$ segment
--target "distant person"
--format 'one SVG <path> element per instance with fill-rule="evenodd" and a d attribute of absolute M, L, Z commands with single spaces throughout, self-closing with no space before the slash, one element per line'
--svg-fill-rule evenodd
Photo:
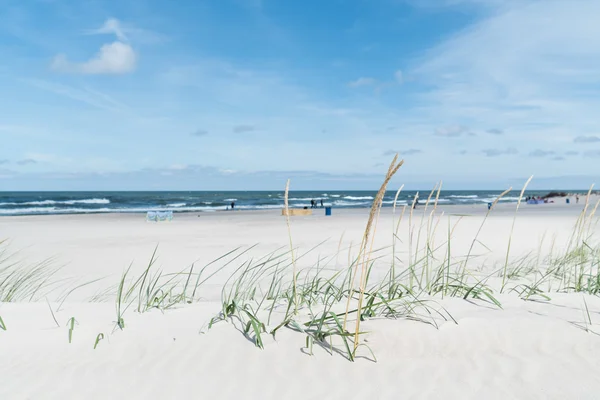
<path fill-rule="evenodd" d="M 322 198 L 320 201 L 321 208 L 323 208 L 324 207 L 324 203 Z"/>
<path fill-rule="evenodd" d="M 418 198 L 414 200 L 412 206 L 413 209 L 416 209 L 419 203 Z"/>
<path fill-rule="evenodd" d="M 576 203 L 579 203 L 579 196 L 577 193 L 576 198 Z"/>
<path fill-rule="evenodd" d="M 232 201 L 230 207 L 231 205 L 231 209 L 234 210 L 235 206 L 235 202 Z"/>
<path fill-rule="evenodd" d="M 311 208 L 315 208 L 315 205 L 316 203 L 314 199 L 311 199 Z"/>

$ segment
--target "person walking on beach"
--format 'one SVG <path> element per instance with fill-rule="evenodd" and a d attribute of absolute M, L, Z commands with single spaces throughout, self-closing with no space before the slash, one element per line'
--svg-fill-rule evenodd
<path fill-rule="evenodd" d="M 314 208 L 315 208 L 315 200 L 313 199 L 311 199 L 311 209 Z"/>
<path fill-rule="evenodd" d="M 322 209 L 324 206 L 324 204 L 323 199 L 320 199 L 320 204 Z"/>
<path fill-rule="evenodd" d="M 235 204 L 236 203 L 232 201 L 231 204 L 231 209 L 234 210 Z"/>
<path fill-rule="evenodd" d="M 577 193 L 576 198 L 576 203 L 579 203 L 579 196 Z"/>

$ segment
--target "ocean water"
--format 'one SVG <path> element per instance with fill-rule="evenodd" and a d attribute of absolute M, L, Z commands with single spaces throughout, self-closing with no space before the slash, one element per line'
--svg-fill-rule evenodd
<path fill-rule="evenodd" d="M 283 207 L 283 191 L 246 191 L 226 192 L 200 191 L 154 192 L 0 192 L 0 216 L 5 215 L 75 214 L 82 213 L 140 213 L 152 210 L 171 210 L 175 212 L 212 212 L 224 210 L 234 201 L 237 210 L 279 209 Z M 294 191 L 289 194 L 290 207 L 310 207 L 310 199 L 323 200 L 324 206 L 332 206 L 336 208 L 357 208 L 370 207 L 377 191 Z M 438 204 L 483 204 L 493 201 L 502 191 L 441 191 Z M 398 206 L 410 204 L 415 195 L 415 191 L 403 191 L 398 198 Z M 383 207 L 392 207 L 396 192 L 387 191 L 383 203 Z M 514 191 L 503 198 L 501 202 L 517 202 L 519 191 Z M 549 191 L 527 192 L 527 195 L 543 196 Z M 424 202 L 430 192 L 420 192 L 420 201 Z"/>

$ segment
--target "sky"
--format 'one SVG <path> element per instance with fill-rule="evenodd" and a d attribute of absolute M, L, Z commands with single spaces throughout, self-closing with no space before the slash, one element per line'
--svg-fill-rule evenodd
<path fill-rule="evenodd" d="M 377 189 L 395 153 L 406 161 L 392 185 L 407 184 L 406 189 L 425 189 L 442 180 L 447 189 L 499 189 L 521 185 L 533 174 L 532 188 L 584 189 L 598 179 L 600 155 L 600 43 L 600 0 L 182 0 L 170 2 L 155 0 L 0 0 L 0 190 L 273 190 L 283 188 L 290 177 L 292 189 Z"/>

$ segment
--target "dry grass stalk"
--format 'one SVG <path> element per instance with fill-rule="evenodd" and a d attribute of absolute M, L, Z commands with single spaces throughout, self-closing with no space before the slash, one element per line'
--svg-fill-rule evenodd
<path fill-rule="evenodd" d="M 393 203 L 392 224 L 393 233 L 392 252 L 392 264 L 390 274 L 390 280 L 392 283 L 395 279 L 395 263 L 396 255 L 395 257 L 396 242 L 397 234 L 399 226 L 405 211 L 405 207 L 404 205 L 403 210 L 397 225 L 396 224 L 395 220 L 397 201 L 399 195 L 403 189 L 404 183 L 398 190 L 395 195 Z"/>
<path fill-rule="evenodd" d="M 398 156 L 397 154 L 391 163 L 384 181 L 379 190 L 373 202 L 359 252 L 357 265 L 355 267 L 354 277 L 357 276 L 359 263 L 361 267 L 361 275 L 359 280 L 360 288 L 357 311 L 356 324 L 354 335 L 354 353 L 358 346 L 358 337 L 360 330 L 360 325 L 362 306 L 366 282 L 367 270 L 370 260 L 371 252 L 367 250 L 374 221 L 377 222 L 376 218 L 379 213 L 386 190 L 388 184 L 391 179 L 403 164 L 403 160 L 397 162 Z M 353 284 L 350 288 L 346 310 L 344 318 L 344 330 L 348 317 L 350 301 L 353 296 Z"/>
<path fill-rule="evenodd" d="M 288 232 L 289 242 L 292 262 L 293 270 L 293 285 L 294 307 L 294 315 L 296 315 L 298 310 L 297 284 L 297 268 L 292 239 L 289 208 L 288 200 L 290 180 L 288 179 L 286 184 L 284 198 L 284 207 Z"/>
<path fill-rule="evenodd" d="M 425 265 L 425 282 L 427 282 L 427 290 L 429 293 L 429 286 L 430 282 L 429 275 L 430 270 L 429 265 L 429 254 L 435 247 L 434 243 L 435 239 L 435 232 L 432 237 L 432 225 L 434 217 L 436 211 L 443 182 L 441 180 L 438 187 L 438 183 L 434 188 L 434 192 L 437 187 L 437 192 L 434 203 L 433 209 L 430 214 L 428 218 L 427 227 L 427 243 L 424 249 Z"/>
<path fill-rule="evenodd" d="M 339 263 L 339 256 L 341 248 L 341 247 L 345 233 L 345 231 L 344 231 L 341 236 L 338 245 L 338 249 L 336 255 L 336 269 Z"/>
<path fill-rule="evenodd" d="M 600 204 L 600 200 L 598 200 L 595 206 L 590 214 L 588 224 L 588 229 L 587 227 L 588 232 L 591 232 L 592 230 L 592 222 L 599 206 Z"/>
<path fill-rule="evenodd" d="M 402 159 L 394 170 L 393 168 L 399 155 L 396 154 L 388 170 L 385 181 L 373 202 L 368 221 L 359 249 L 357 260 L 351 279 L 349 290 L 349 292 L 343 324 L 343 330 L 346 331 L 347 319 L 351 300 L 354 294 L 354 287 L 356 278 L 358 274 L 358 267 L 361 262 L 361 257 L 363 255 L 367 245 L 373 219 L 375 215 L 376 205 L 382 201 L 385 194 L 385 189 L 390 178 L 394 175 L 404 162 Z M 379 199 L 381 190 L 383 189 L 383 193 L 380 200 Z"/>
<path fill-rule="evenodd" d="M 584 217 L 583 221 L 583 225 L 585 225 L 586 220 L 589 219 L 593 218 L 593 216 L 595 212 L 595 207 L 594 210 L 588 217 L 587 212 L 587 211 L 589 207 L 590 198 L 592 190 L 593 190 L 594 185 L 593 183 L 590 187 L 586 196 L 586 201 L 584 209 L 582 213 Z M 582 226 L 582 228 L 580 231 L 582 234 L 584 230 L 584 226 Z"/>
<path fill-rule="evenodd" d="M 396 208 L 397 202 L 397 198 L 398 200 L 399 195 L 403 189 L 404 187 L 404 183 L 398 190 L 394 198 L 393 207 L 393 215 L 395 215 Z"/>
<path fill-rule="evenodd" d="M 512 223 L 509 238 L 506 256 L 504 270 L 503 275 L 502 286 L 500 292 L 502 293 L 504 289 L 506 282 L 508 264 L 511 245 L 513 233 L 518 211 L 527 187 L 533 178 L 532 174 L 526 182 L 521 191 L 520 194 L 515 211 L 515 214 Z"/>
<path fill-rule="evenodd" d="M 410 271 L 410 280 L 409 287 L 412 288 L 413 286 L 413 282 L 415 275 L 412 260 L 412 242 L 414 230 L 412 220 L 413 222 L 413 216 L 416 203 L 419 197 L 419 192 L 417 192 L 414 197 L 413 202 L 410 208 L 409 220 L 408 245 L 408 264 Z"/>
<path fill-rule="evenodd" d="M 428 206 L 434 193 L 435 193 L 438 187 L 438 183 L 436 183 L 434 187 L 430 193 L 425 204 L 421 218 L 417 235 L 417 240 L 415 250 L 415 256 L 418 261 L 419 258 L 419 247 L 422 229 L 423 228 L 423 224 Z M 427 250 L 425 247 L 424 251 L 426 252 Z"/>

